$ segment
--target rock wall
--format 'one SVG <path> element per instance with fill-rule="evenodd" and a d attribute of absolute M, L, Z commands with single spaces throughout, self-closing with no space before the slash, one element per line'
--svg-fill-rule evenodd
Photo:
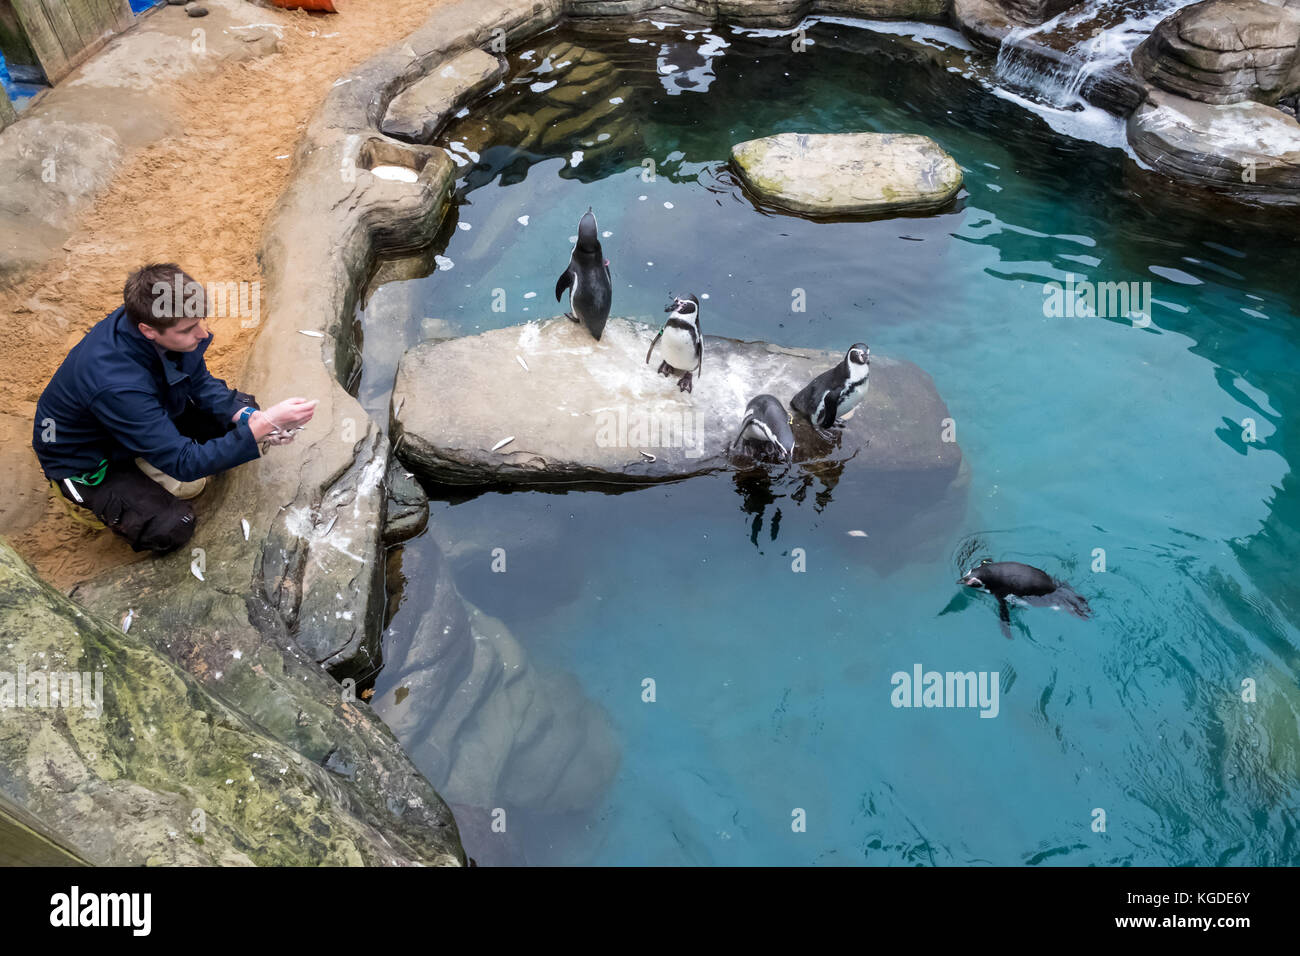
<path fill-rule="evenodd" d="M 578 17 L 627 17 L 653 14 L 658 19 L 726 20 L 737 25 L 786 28 L 813 14 L 938 21 L 945 20 L 953 0 L 566 0 L 566 13 Z"/>
<path fill-rule="evenodd" d="M 162 649 L 170 635 L 165 629 L 132 628 L 126 633 L 45 585 L 7 545 L 0 541 L 0 791 L 69 842 L 82 859 L 100 865 L 237 865 L 456 864 L 464 859 L 451 815 L 427 783 L 408 772 L 406 786 L 392 785 L 377 806 L 317 754 L 306 755 L 259 726 L 272 708 L 296 701 L 286 692 L 249 720 L 181 668 Z M 336 695 L 331 715 L 320 730 L 348 737 L 348 726 L 364 720 L 357 707 Z M 284 669 L 277 649 L 245 646 L 257 667 Z M 396 742 L 368 748 L 358 759 L 393 760 Z M 193 649 L 197 670 L 228 665 Z M 49 672 L 81 675 L 78 686 L 49 678 Z M 61 694 L 42 691 L 42 680 L 60 684 Z M 303 712 L 278 714 L 281 719 L 297 723 Z"/>
<path fill-rule="evenodd" d="M 1147 80 L 1164 90 L 1192 100 L 1213 104 L 1228 104 L 1252 100 L 1273 106 L 1281 98 L 1300 90 L 1300 10 L 1292 10 L 1260 0 L 1204 0 L 1181 9 L 1160 23 L 1133 54 L 1134 65 Z"/>

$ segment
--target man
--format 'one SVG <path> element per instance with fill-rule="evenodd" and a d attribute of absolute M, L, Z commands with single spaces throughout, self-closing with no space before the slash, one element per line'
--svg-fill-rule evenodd
<path fill-rule="evenodd" d="M 292 432 L 311 420 L 317 402 L 295 397 L 262 412 L 253 397 L 232 389 L 209 373 L 202 356 L 212 340 L 203 323 L 208 308 L 202 285 L 171 263 L 146 266 L 129 276 L 124 289 L 124 305 L 96 324 L 66 357 L 37 402 L 33 444 L 44 473 L 70 502 L 87 510 L 138 550 L 164 554 L 184 545 L 193 534 L 196 514 L 186 499 L 199 493 L 207 477 L 259 457 L 259 440 L 280 444 L 292 440 Z"/>

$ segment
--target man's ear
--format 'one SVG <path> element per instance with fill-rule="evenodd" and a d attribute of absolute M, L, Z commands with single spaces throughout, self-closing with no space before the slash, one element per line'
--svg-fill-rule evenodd
<path fill-rule="evenodd" d="M 141 334 L 151 341 L 156 341 L 158 336 L 158 332 L 146 323 L 137 323 L 137 327 Z"/>

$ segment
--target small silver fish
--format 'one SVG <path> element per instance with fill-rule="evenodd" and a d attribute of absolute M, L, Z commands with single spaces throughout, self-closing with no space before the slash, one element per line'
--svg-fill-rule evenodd
<path fill-rule="evenodd" d="M 322 537 L 328 535 L 332 530 L 338 520 L 338 516 L 336 513 L 331 519 L 322 533 Z"/>
<path fill-rule="evenodd" d="M 241 518 L 240 522 L 243 534 L 244 540 L 248 542 L 250 535 L 250 526 L 247 519 Z"/>
<path fill-rule="evenodd" d="M 846 533 L 850 536 L 857 537 L 868 537 L 868 533 L 864 531 L 860 530 L 851 530 Z"/>
<path fill-rule="evenodd" d="M 299 330 L 300 334 L 306 335 L 312 337 L 322 338 L 325 336 L 322 332 L 311 330 Z"/>
<path fill-rule="evenodd" d="M 639 453 L 644 457 L 647 462 L 654 462 L 658 460 L 655 455 L 642 451 Z"/>
<path fill-rule="evenodd" d="M 528 366 L 523 358 L 517 355 L 516 359 L 526 372 L 530 371 Z"/>
<path fill-rule="evenodd" d="M 203 574 L 199 569 L 196 563 L 191 563 L 190 569 L 193 575 L 200 581 L 205 581 Z"/>
<path fill-rule="evenodd" d="M 129 608 L 127 613 L 122 620 L 121 625 L 121 629 L 124 633 L 129 632 L 129 630 L 134 618 L 134 610 Z"/>
<path fill-rule="evenodd" d="M 492 447 L 491 451 L 495 452 L 514 440 L 514 436 L 510 436 L 500 441 Z"/>

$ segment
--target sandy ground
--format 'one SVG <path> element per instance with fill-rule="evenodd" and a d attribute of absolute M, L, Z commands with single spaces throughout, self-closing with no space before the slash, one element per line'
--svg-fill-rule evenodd
<path fill-rule="evenodd" d="M 176 261 L 199 281 L 261 281 L 256 255 L 265 218 L 287 182 L 291 155 L 306 124 L 337 77 L 416 28 L 442 0 L 340 0 L 336 16 L 267 10 L 267 17 L 285 25 L 279 53 L 254 62 L 229 64 L 219 75 L 179 82 L 172 89 L 184 117 L 185 135 L 159 141 L 127 158 L 115 180 L 89 211 L 62 255 L 0 297 L 0 469 L 9 478 L 0 515 L 0 531 L 45 579 L 64 590 L 104 569 L 143 558 L 109 531 L 94 531 L 75 521 L 49 491 L 30 444 L 36 400 L 66 354 L 93 324 L 121 304 L 121 290 L 128 272 L 150 261 Z M 255 333 L 234 316 L 210 321 L 214 338 L 206 357 L 213 374 L 236 386 Z"/>

